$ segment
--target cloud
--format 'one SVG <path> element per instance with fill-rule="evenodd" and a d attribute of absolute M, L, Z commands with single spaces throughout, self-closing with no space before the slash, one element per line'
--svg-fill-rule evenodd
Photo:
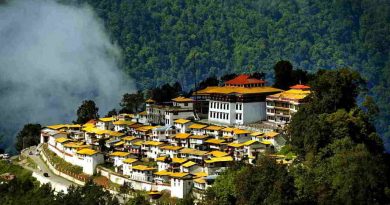
<path fill-rule="evenodd" d="M 0 114 L 1 118 L 0 133 L 7 133 L 8 142 L 24 124 L 31 122 L 45 124 L 69 122 L 76 118 L 76 110 L 83 100 L 88 99 L 94 100 L 98 106 L 101 114 L 105 114 L 108 110 L 118 106 L 121 96 L 127 92 L 133 92 L 135 89 L 132 82 L 118 68 L 121 54 L 120 50 L 116 45 L 112 44 L 102 24 L 89 6 L 75 6 L 65 5 L 49 0 L 15 0 L 0 5 Z"/>

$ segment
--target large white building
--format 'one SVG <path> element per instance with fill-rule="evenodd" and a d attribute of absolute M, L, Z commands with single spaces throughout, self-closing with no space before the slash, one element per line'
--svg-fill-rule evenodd
<path fill-rule="evenodd" d="M 240 75 L 233 79 L 225 82 L 225 86 L 219 87 L 208 87 L 202 90 L 197 91 L 195 95 L 205 98 L 206 95 L 209 100 L 209 107 L 208 118 L 209 122 L 214 123 L 234 125 L 240 125 L 266 120 L 266 96 L 283 91 L 272 87 L 264 87 L 265 81 L 252 78 L 248 75 L 244 75 Z"/>

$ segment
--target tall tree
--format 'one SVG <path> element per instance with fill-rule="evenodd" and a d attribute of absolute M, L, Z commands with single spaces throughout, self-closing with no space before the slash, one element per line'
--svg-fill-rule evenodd
<path fill-rule="evenodd" d="M 17 135 L 16 138 L 16 142 L 15 147 L 17 151 L 21 151 L 23 149 L 31 146 L 36 145 L 40 143 L 40 133 L 42 128 L 40 124 L 26 124 L 22 129 Z"/>
<path fill-rule="evenodd" d="M 141 91 L 137 91 L 139 92 L 131 94 L 128 93 L 124 94 L 120 103 L 121 108 L 120 113 L 136 113 L 140 111 L 144 108 L 144 99 L 143 94 Z"/>
<path fill-rule="evenodd" d="M 83 124 L 87 122 L 92 119 L 98 119 L 99 117 L 98 110 L 99 110 L 96 106 L 95 102 L 91 100 L 87 100 L 83 101 L 81 106 L 78 108 L 77 113 L 77 120 L 74 122 L 78 124 Z"/>
<path fill-rule="evenodd" d="M 289 89 L 289 87 L 293 84 L 292 81 L 292 77 L 293 67 L 291 63 L 288 61 L 282 60 L 278 62 L 277 62 L 274 67 L 274 72 L 275 78 L 274 87 L 279 88 L 285 90 Z"/>

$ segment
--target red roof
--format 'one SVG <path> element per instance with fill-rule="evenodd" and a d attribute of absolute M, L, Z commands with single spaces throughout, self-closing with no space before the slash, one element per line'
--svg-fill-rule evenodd
<path fill-rule="evenodd" d="M 245 74 L 241 74 L 233 79 L 225 82 L 225 84 L 239 85 L 250 84 L 257 84 L 266 83 L 264 82 L 266 81 L 253 78 L 250 78 L 250 75 Z"/>
<path fill-rule="evenodd" d="M 296 85 L 289 87 L 292 89 L 310 89 L 310 86 L 305 85 L 301 84 L 296 84 Z"/>

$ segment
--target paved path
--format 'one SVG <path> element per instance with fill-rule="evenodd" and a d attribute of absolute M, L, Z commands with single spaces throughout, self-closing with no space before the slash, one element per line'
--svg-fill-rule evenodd
<path fill-rule="evenodd" d="M 75 185 L 77 186 L 78 185 L 66 179 L 55 174 L 50 170 L 46 164 L 40 157 L 40 155 L 36 155 L 40 153 L 35 149 L 37 149 L 35 146 L 31 147 L 30 147 L 24 150 L 22 154 L 30 158 L 37 164 L 38 168 L 39 169 L 34 169 L 30 167 L 24 166 L 24 168 L 26 168 L 32 171 L 40 174 L 43 175 L 43 173 L 48 173 L 49 175 L 48 179 L 49 178 L 52 181 L 62 184 L 66 186 Z M 28 155 L 31 151 L 32 155 Z"/>

